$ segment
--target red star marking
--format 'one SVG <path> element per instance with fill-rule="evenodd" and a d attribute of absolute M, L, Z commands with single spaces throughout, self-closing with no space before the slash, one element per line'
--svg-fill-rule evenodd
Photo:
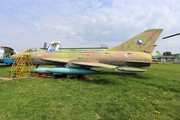
<path fill-rule="evenodd" d="M 91 53 L 86 53 L 86 56 L 89 56 L 90 54 Z"/>

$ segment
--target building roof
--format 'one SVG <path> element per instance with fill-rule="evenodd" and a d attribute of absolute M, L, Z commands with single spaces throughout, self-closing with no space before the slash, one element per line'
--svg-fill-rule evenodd
<path fill-rule="evenodd" d="M 176 58 L 173 56 L 152 56 L 152 58 Z"/>
<path fill-rule="evenodd" d="M 171 54 L 174 55 L 180 54 L 180 53 L 175 53 L 177 54 Z"/>
<path fill-rule="evenodd" d="M 64 50 L 71 49 L 108 49 L 108 47 L 82 47 L 78 48 L 59 48 L 59 50 L 66 49 Z"/>

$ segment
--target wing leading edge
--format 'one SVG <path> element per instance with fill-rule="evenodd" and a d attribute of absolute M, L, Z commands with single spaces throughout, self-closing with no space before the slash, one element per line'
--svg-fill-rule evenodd
<path fill-rule="evenodd" d="M 111 65 L 107 64 L 99 63 L 99 61 L 95 60 L 77 60 L 79 59 L 75 60 L 69 59 L 70 60 L 66 59 L 62 59 L 46 58 L 42 58 L 42 60 L 49 61 L 64 63 L 72 64 L 81 66 L 92 67 L 98 67 L 110 69 L 114 69 L 118 72 L 129 73 L 135 73 L 144 72 L 147 70 L 143 68 L 134 67 L 122 66 L 123 67 Z"/>

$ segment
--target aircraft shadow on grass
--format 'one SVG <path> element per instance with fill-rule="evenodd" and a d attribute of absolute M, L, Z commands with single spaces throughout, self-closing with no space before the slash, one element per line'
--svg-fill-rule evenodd
<path fill-rule="evenodd" d="M 104 84 L 102 85 L 110 84 L 114 85 L 117 84 L 115 81 L 111 81 L 106 79 L 101 79 L 103 78 L 99 79 L 94 79 L 90 80 L 86 79 L 81 79 L 83 80 L 79 79 L 79 80 L 85 82 L 96 84 Z"/>
<path fill-rule="evenodd" d="M 11 67 L 9 65 L 0 65 L 0 68 L 4 68 Z"/>
<path fill-rule="evenodd" d="M 130 80 L 122 77 L 126 76 L 132 76 L 133 78 L 141 80 L 142 79 L 149 79 L 149 78 L 141 76 L 135 73 L 132 74 L 124 73 L 108 72 L 103 72 L 98 74 L 101 76 L 102 75 L 113 75 L 117 76 L 115 75 L 119 76 L 123 76 L 119 79 L 126 81 Z M 84 82 L 92 83 L 97 84 L 111 84 L 115 85 L 116 84 L 121 84 L 116 82 L 118 81 L 114 81 L 108 78 L 94 78 L 91 80 L 90 81 L 87 77 L 87 79 L 78 79 Z"/>
<path fill-rule="evenodd" d="M 103 72 L 99 74 L 104 75 L 115 75 L 122 76 L 122 80 L 121 78 L 121 80 L 128 81 L 132 81 L 138 83 L 144 84 L 144 85 L 156 87 L 160 89 L 162 89 L 168 91 L 176 92 L 180 92 L 180 90 L 178 87 L 177 89 L 172 86 L 163 85 L 155 84 L 157 83 L 152 83 L 142 82 L 145 80 L 151 80 L 151 81 L 154 79 L 149 76 L 149 77 L 142 76 L 138 74 L 134 73 L 134 74 L 123 73 L 119 74 L 121 73 L 109 72 Z M 96 78 L 98 79 L 88 80 L 83 80 L 81 81 L 97 84 L 113 84 L 113 85 L 117 84 L 121 84 L 123 83 L 118 83 L 115 81 L 108 79 L 102 79 L 102 78 L 100 79 Z M 123 78 L 123 76 L 132 76 L 134 78 L 136 79 L 129 79 Z M 137 79 L 139 80 L 134 80 Z"/>
<path fill-rule="evenodd" d="M 147 83 L 137 80 L 128 80 L 131 81 L 143 84 L 149 86 L 158 87 L 156 88 L 162 89 L 168 91 L 176 92 L 180 92 L 180 89 L 178 88 L 176 89 L 171 87 L 173 87 L 173 86 L 159 85 L 155 83 L 154 84 L 152 83 Z"/>
<path fill-rule="evenodd" d="M 136 73 L 126 73 L 112 72 L 103 72 L 99 74 L 106 75 L 112 75 L 125 76 L 132 76 L 133 78 L 142 79 L 150 79 L 148 78 L 143 76 Z M 125 79 L 124 78 L 124 80 L 125 80 Z"/>

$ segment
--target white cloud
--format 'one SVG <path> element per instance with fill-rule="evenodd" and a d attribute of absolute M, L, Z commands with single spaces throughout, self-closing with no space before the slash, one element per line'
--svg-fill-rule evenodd
<path fill-rule="evenodd" d="M 104 31 L 102 34 L 106 35 L 111 33 L 111 31 Z"/>
<path fill-rule="evenodd" d="M 0 30 L 5 32 L 0 33 L 0 36 L 5 36 L 3 37 L 7 42 L 4 41 L 0 43 L 7 44 L 13 48 L 15 44 L 11 44 L 12 39 L 18 43 L 22 43 L 17 47 L 18 51 L 22 46 L 28 48 L 36 46 L 36 42 L 38 43 L 38 47 L 45 42 L 57 41 L 61 41 L 63 47 L 98 46 L 104 43 L 109 47 L 113 47 L 131 38 L 147 29 L 154 28 L 163 28 L 164 30 L 162 34 L 156 44 L 158 45 L 155 50 L 164 51 L 166 50 L 165 46 L 171 43 L 171 47 L 178 48 L 176 49 L 172 49 L 173 52 L 180 51 L 177 44 L 179 44 L 178 37 L 167 40 L 162 41 L 161 38 L 165 36 L 179 32 L 180 14 L 180 5 L 178 0 L 173 0 L 171 1 L 167 0 L 161 1 L 153 0 L 149 1 L 139 0 L 114 0 L 111 2 L 105 3 L 105 1 L 95 0 L 88 1 L 84 0 L 70 1 L 61 1 L 57 2 L 53 1 L 23 1 L 17 0 L 17 2 L 0 2 L 0 23 L 2 25 Z M 24 43 L 18 41 L 26 41 L 24 46 Z"/>
<path fill-rule="evenodd" d="M 38 29 L 40 29 L 40 25 L 37 23 L 34 24 L 36 25 Z"/>

